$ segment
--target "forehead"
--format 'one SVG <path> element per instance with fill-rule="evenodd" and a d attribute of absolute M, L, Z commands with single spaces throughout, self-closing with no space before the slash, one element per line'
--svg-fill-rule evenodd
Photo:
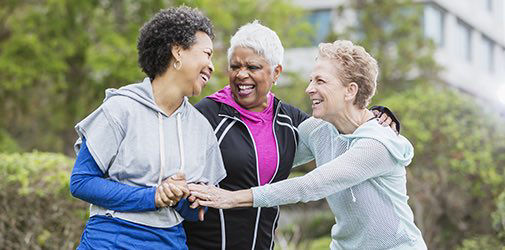
<path fill-rule="evenodd" d="M 196 39 L 196 43 L 194 45 L 195 47 L 204 48 L 208 48 L 212 49 L 213 47 L 213 43 L 211 39 L 206 33 L 199 31 L 195 34 Z"/>
<path fill-rule="evenodd" d="M 337 73 L 337 69 L 338 65 L 334 62 L 331 60 L 327 58 L 319 58 L 317 59 L 316 60 L 315 65 L 310 75 L 312 77 L 310 78 L 321 77 L 336 77 L 338 72 Z"/>
<path fill-rule="evenodd" d="M 236 47 L 233 51 L 231 55 L 231 61 L 238 62 L 249 62 L 264 63 L 268 63 L 266 59 L 261 55 L 260 55 L 253 50 L 253 49 L 245 47 Z"/>

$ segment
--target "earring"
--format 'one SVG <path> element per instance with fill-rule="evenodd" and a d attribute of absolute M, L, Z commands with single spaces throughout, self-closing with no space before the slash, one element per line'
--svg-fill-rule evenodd
<path fill-rule="evenodd" d="M 176 70 L 180 70 L 182 67 L 182 62 L 177 60 L 175 61 L 177 62 L 174 62 L 173 66 Z"/>

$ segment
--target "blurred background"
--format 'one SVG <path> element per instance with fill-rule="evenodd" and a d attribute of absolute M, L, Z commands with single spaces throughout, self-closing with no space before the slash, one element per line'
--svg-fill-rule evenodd
<path fill-rule="evenodd" d="M 257 19 L 277 32 L 286 48 L 284 71 L 278 85 L 272 90 L 279 98 L 310 113 L 310 103 L 304 92 L 319 43 L 346 38 L 366 48 L 378 61 L 380 69 L 378 92 L 372 104 L 387 106 L 397 114 L 402 124 L 401 133 L 414 143 L 415 157 L 408 169 L 408 191 L 415 218 L 430 249 L 505 249 L 505 0 L 437 0 L 427 1 L 405 0 L 234 0 L 196 0 L 190 1 L 146 0 L 0 0 L 0 249 L 73 249 L 77 245 L 88 215 L 88 204 L 69 196 L 69 177 L 75 156 L 72 147 L 77 136 L 73 126 L 101 104 L 106 89 L 140 81 L 145 77 L 137 65 L 136 43 L 139 27 L 160 9 L 184 4 L 201 9 L 213 21 L 216 35 L 214 61 L 216 72 L 200 97 L 191 99 L 192 104 L 226 85 L 226 51 L 231 35 L 242 25 Z M 330 229 L 334 219 L 325 201 L 283 207 L 276 236 L 276 249 L 328 249 Z M 291 175 L 300 175 L 309 170 L 310 166 L 298 168 Z"/>

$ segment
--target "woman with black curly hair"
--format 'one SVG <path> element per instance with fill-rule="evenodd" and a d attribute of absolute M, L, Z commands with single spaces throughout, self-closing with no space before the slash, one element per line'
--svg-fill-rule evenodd
<path fill-rule="evenodd" d="M 78 249 L 187 249 L 185 233 L 181 223 L 184 219 L 191 220 L 203 219 L 203 211 L 189 208 L 186 198 L 189 194 L 186 182 L 216 184 L 226 176 L 217 142 L 210 124 L 188 101 L 187 97 L 199 94 L 209 79 L 213 70 L 211 59 L 213 48 L 212 40 L 213 36 L 212 26 L 208 18 L 197 10 L 186 7 L 180 7 L 160 11 L 141 28 L 137 44 L 139 65 L 147 75 L 143 82 L 125 86 L 119 89 L 108 89 L 103 104 L 75 126 L 79 138 L 74 146 L 78 154 L 71 177 L 70 188 L 73 196 L 90 203 L 90 217 L 83 232 Z"/>

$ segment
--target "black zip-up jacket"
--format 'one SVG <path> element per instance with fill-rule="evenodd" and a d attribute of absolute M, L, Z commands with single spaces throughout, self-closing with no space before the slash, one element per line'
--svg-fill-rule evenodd
<path fill-rule="evenodd" d="M 187 236 L 187 243 L 190 249 L 273 249 L 273 238 L 279 215 L 279 207 L 272 208 L 239 208 L 223 210 L 210 208 L 205 215 L 205 222 L 184 222 L 184 226 Z M 247 189 L 259 185 L 256 147 L 251 134 L 245 124 L 240 118 L 239 112 L 231 106 L 217 102 L 208 98 L 204 98 L 194 106 L 207 118 L 214 129 L 220 148 L 227 173 L 227 177 L 219 183 L 220 187 L 227 190 L 236 190 Z M 278 164 L 272 182 L 276 182 L 287 178 L 291 170 L 298 140 L 297 128 L 300 123 L 309 117 L 306 113 L 290 105 L 282 103 L 275 97 L 274 106 L 274 117 L 273 121 L 274 135 L 277 146 Z"/>

